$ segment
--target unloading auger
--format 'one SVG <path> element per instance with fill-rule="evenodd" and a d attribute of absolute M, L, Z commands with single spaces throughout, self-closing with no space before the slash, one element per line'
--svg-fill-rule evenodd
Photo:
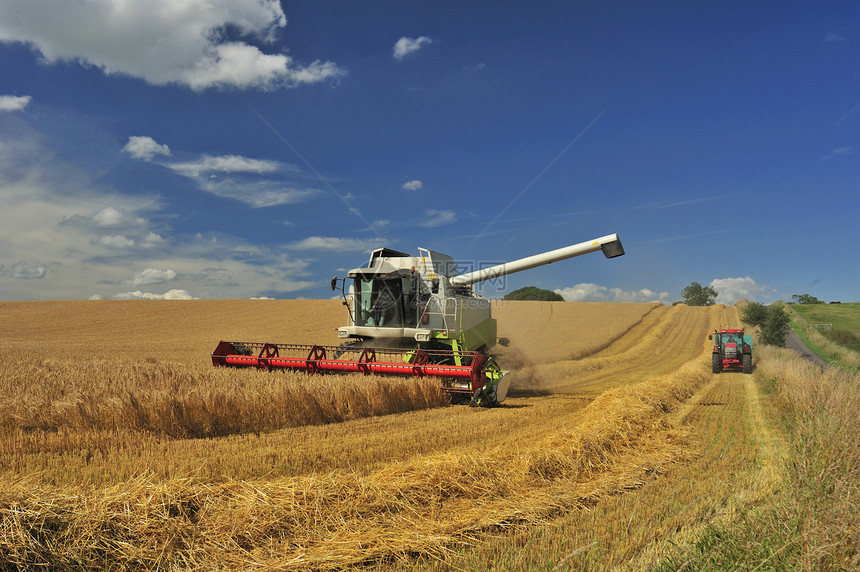
<path fill-rule="evenodd" d="M 362 373 L 366 375 L 426 376 L 439 378 L 455 403 L 469 398 L 472 406 L 494 406 L 505 400 L 510 382 L 489 351 L 497 342 L 507 346 L 507 340 L 497 338 L 496 320 L 491 317 L 491 302 L 475 294 L 473 284 L 600 250 L 608 259 L 623 255 L 624 249 L 616 233 L 592 240 L 459 275 L 453 257 L 421 248 L 418 257 L 384 247 L 373 251 L 367 266 L 349 271 L 344 279 L 334 277 L 330 284 L 334 291 L 340 282 L 344 304 L 348 309 L 348 325 L 336 329 L 342 344 L 338 346 L 282 344 L 220 341 L 212 356 L 213 365 L 297 370 L 312 373 Z"/>

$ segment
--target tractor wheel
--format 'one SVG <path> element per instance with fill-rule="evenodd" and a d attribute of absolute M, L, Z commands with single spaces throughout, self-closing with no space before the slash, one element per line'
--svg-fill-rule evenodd
<path fill-rule="evenodd" d="M 743 373 L 748 374 L 752 373 L 752 358 L 751 354 L 743 354 L 742 363 L 742 369 Z"/>
<path fill-rule="evenodd" d="M 719 373 L 722 369 L 722 356 L 717 353 L 712 353 L 712 373 Z"/>

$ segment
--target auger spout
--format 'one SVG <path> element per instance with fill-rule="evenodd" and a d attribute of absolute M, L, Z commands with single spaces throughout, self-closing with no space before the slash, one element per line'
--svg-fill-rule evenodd
<path fill-rule="evenodd" d="M 464 286 L 529 269 L 589 253 L 601 250 L 607 258 L 613 258 L 625 254 L 622 244 L 617 234 L 612 234 L 603 237 L 531 256 L 464 274 L 451 277 L 450 284 L 458 286 Z"/>

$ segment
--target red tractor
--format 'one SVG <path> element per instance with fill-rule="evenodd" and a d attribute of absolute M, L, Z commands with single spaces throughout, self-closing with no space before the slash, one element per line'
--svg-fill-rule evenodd
<path fill-rule="evenodd" d="M 709 340 L 714 340 L 714 344 L 712 356 L 712 373 L 718 373 L 724 370 L 740 370 L 747 374 L 752 372 L 752 336 L 744 334 L 744 329 L 722 329 L 709 336 Z"/>

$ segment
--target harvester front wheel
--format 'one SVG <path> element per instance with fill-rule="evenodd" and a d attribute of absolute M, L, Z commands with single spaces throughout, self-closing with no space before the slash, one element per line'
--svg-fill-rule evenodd
<path fill-rule="evenodd" d="M 722 356 L 717 353 L 712 353 L 712 373 L 719 373 L 722 369 Z"/>
<path fill-rule="evenodd" d="M 488 387 L 485 384 L 484 386 L 475 390 L 470 402 L 470 407 L 484 407 L 489 408 L 498 405 L 498 402 L 496 396 L 496 386 Z"/>
<path fill-rule="evenodd" d="M 751 354 L 743 354 L 742 363 L 742 369 L 743 373 L 748 374 L 752 373 L 752 359 Z"/>

